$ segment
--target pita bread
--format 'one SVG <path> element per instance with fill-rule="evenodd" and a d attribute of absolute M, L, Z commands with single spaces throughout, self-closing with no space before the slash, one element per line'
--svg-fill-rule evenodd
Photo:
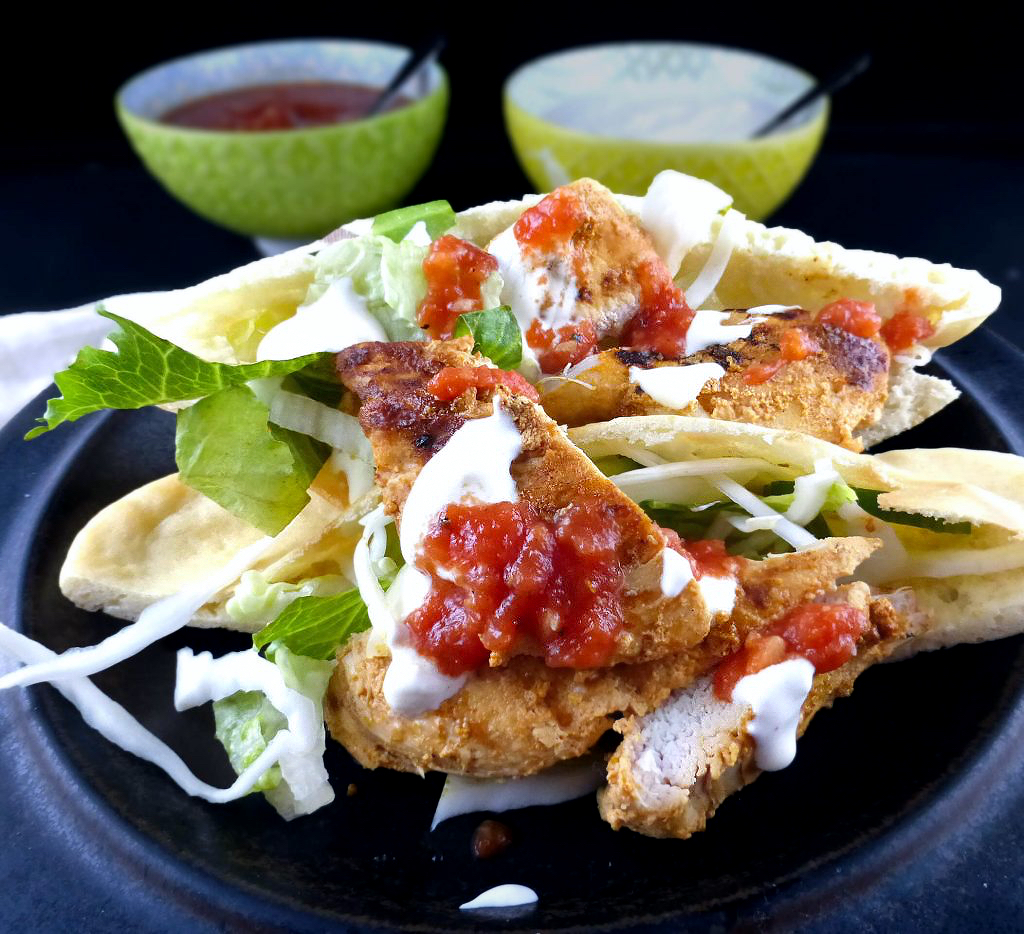
<path fill-rule="evenodd" d="M 627 453 L 637 447 L 673 462 L 705 458 L 738 457 L 759 458 L 769 463 L 772 478 L 789 479 L 812 471 L 815 459 L 827 458 L 849 485 L 883 492 L 878 501 L 881 507 L 952 522 L 972 522 L 970 535 L 953 535 L 913 529 L 907 531 L 910 546 L 955 568 L 959 562 L 983 568 L 982 572 L 933 577 L 910 573 L 885 580 L 886 589 L 911 587 L 922 609 L 931 613 L 932 623 L 900 649 L 896 657 L 905 657 L 918 651 L 1015 635 L 1024 629 L 1024 459 L 1009 454 L 949 448 L 895 451 L 879 455 L 857 454 L 808 436 L 747 425 L 672 415 L 617 420 L 572 430 L 569 437 L 593 457 Z"/>

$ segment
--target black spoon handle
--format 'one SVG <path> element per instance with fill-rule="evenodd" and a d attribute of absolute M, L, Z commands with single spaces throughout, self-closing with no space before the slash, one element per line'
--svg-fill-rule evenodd
<path fill-rule="evenodd" d="M 367 116 L 372 116 L 380 113 L 386 109 L 398 95 L 401 89 L 411 76 L 422 68 L 429 67 L 442 51 L 446 43 L 444 35 L 436 35 L 427 42 L 412 52 L 402 67 L 392 79 L 367 112 Z"/>
<path fill-rule="evenodd" d="M 760 127 L 750 138 L 759 138 L 769 133 L 808 105 L 824 95 L 830 94 L 843 87 L 867 70 L 871 63 L 870 53 L 864 53 L 851 63 L 837 70 L 824 80 L 817 83 L 783 110 Z"/>

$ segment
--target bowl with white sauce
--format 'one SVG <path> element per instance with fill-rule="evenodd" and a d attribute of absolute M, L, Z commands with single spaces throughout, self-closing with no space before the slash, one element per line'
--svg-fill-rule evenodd
<path fill-rule="evenodd" d="M 529 62 L 511 75 L 504 86 L 504 116 L 512 145 L 527 176 L 540 191 L 548 191 L 574 178 L 588 176 L 623 194 L 643 194 L 658 171 L 673 169 L 705 179 L 734 195 L 736 208 L 756 220 L 769 215 L 789 196 L 806 173 L 820 145 L 828 121 L 829 99 L 822 97 L 769 134 L 753 139 L 754 132 L 815 84 L 812 76 L 787 63 L 757 53 L 705 44 L 678 42 L 630 42 L 583 47 L 560 52 Z"/>

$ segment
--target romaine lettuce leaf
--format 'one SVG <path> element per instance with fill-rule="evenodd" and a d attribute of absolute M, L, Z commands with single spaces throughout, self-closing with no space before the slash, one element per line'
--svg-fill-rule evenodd
<path fill-rule="evenodd" d="M 396 242 L 400 242 L 409 232 L 416 223 L 423 221 L 431 239 L 436 239 L 456 224 L 456 215 L 448 202 L 443 199 L 422 204 L 399 208 L 376 216 L 373 221 L 372 234 L 387 237 Z"/>
<path fill-rule="evenodd" d="M 510 370 L 516 368 L 522 360 L 522 348 L 523 336 L 517 320 L 508 306 L 500 306 L 480 311 L 463 314 L 458 318 L 454 331 L 454 337 L 469 335 L 474 339 L 474 350 L 487 357 L 500 369 Z"/>
<path fill-rule="evenodd" d="M 845 483 L 832 483 L 826 496 L 824 503 L 820 512 L 835 512 L 845 503 L 857 501 L 857 493 Z M 792 505 L 795 495 L 793 491 L 793 484 L 789 484 L 791 488 L 789 492 L 763 496 L 760 497 L 765 504 L 781 513 L 785 513 Z"/>
<path fill-rule="evenodd" d="M 139 324 L 100 309 L 99 314 L 116 322 L 110 338 L 118 348 L 116 352 L 89 347 L 83 348 L 69 368 L 56 375 L 55 380 L 62 397 L 49 400 L 40 424 L 25 436 L 29 440 L 66 422 L 74 421 L 87 414 L 104 409 L 137 409 L 147 406 L 202 398 L 225 388 L 242 384 L 254 379 L 292 374 L 330 354 L 313 354 L 289 360 L 237 365 L 208 362 L 153 334 Z"/>
<path fill-rule="evenodd" d="M 252 637 L 255 648 L 262 648 L 272 643 L 285 646 L 293 653 L 311 658 L 322 659 L 333 658 L 337 648 L 345 643 L 351 635 L 369 629 L 370 623 L 367 608 L 356 588 L 334 596 L 306 596 L 293 601 L 277 619 Z"/>
<path fill-rule="evenodd" d="M 177 414 L 176 460 L 182 481 L 208 497 L 234 515 L 270 535 L 279 533 L 309 501 L 308 488 L 328 455 L 327 447 L 305 436 L 268 423 L 269 408 L 246 386 L 232 386 L 215 393 Z"/>

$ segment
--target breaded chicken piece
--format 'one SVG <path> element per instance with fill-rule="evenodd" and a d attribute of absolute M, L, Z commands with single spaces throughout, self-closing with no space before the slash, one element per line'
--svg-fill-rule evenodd
<path fill-rule="evenodd" d="M 360 398 L 359 420 L 372 444 L 377 466 L 377 477 L 388 512 L 401 524 L 402 507 L 419 470 L 465 421 L 491 414 L 495 392 L 522 435 L 522 451 L 510 468 L 520 496 L 550 521 L 562 507 L 586 497 L 598 497 L 614 517 L 622 542 L 618 555 L 625 579 L 622 597 L 623 626 L 607 664 L 653 660 L 698 644 L 707 636 L 713 619 L 694 581 L 688 584 L 677 597 L 665 597 L 660 587 L 665 539 L 656 524 L 631 500 L 609 481 L 535 403 L 500 386 L 495 390 L 470 389 L 451 402 L 441 402 L 425 388 L 429 380 L 445 366 L 477 366 L 481 358 L 469 354 L 470 340 L 454 341 L 359 344 L 338 354 L 337 368 L 346 387 Z M 542 647 L 523 636 L 510 654 L 491 653 L 491 665 L 500 665 L 516 654 L 543 655 Z"/>
<path fill-rule="evenodd" d="M 559 326 L 571 321 L 591 321 L 599 338 L 617 334 L 640 308 L 642 290 L 637 270 L 646 262 L 662 265 L 652 240 L 643 227 L 622 208 L 611 191 L 592 179 L 582 178 L 557 190 L 573 200 L 583 220 L 571 237 L 553 249 L 536 250 L 520 248 L 511 226 L 493 239 L 486 249 L 497 257 L 506 286 L 526 280 L 533 285 L 515 291 L 512 302 L 530 302 L 530 295 L 543 295 L 537 307 L 529 309 L 547 327 Z M 516 312 L 526 314 L 527 310 L 513 307 Z"/>
<path fill-rule="evenodd" d="M 597 362 L 576 376 L 572 382 L 554 378 L 541 384 L 543 407 L 554 420 L 572 427 L 628 416 L 666 413 L 701 416 L 801 431 L 854 450 L 862 448 L 854 433 L 879 420 L 888 394 L 890 357 L 885 343 L 877 338 L 861 338 L 841 329 L 816 323 L 811 311 L 791 310 L 764 317 L 747 338 L 712 347 L 678 360 L 666 359 L 656 352 L 621 349 L 600 352 Z M 630 367 L 646 369 L 683 366 L 708 362 L 718 363 L 726 372 L 722 378 L 709 380 L 694 401 L 683 409 L 673 409 L 655 400 L 630 379 Z M 755 385 L 744 382 L 744 375 L 753 364 L 777 360 L 781 333 L 799 325 L 820 345 L 822 351 L 784 365 L 771 379 Z M 744 312 L 735 312 L 725 323 L 742 324 L 748 318 Z"/>
<path fill-rule="evenodd" d="M 723 800 L 761 774 L 755 762 L 756 746 L 748 731 L 753 712 L 745 704 L 721 701 L 714 693 L 711 675 L 676 693 L 666 703 L 646 715 L 623 717 L 614 726 L 625 737 L 608 764 L 608 786 L 599 792 L 600 813 L 616 829 L 626 827 L 650 836 L 685 838 L 703 829 Z M 858 654 L 839 669 L 814 676 L 810 693 L 803 705 L 797 735 L 801 736 L 816 713 L 852 691 L 856 677 L 871 665 L 886 658 L 919 629 L 923 622 L 908 591 L 884 597 L 872 597 L 866 584 L 856 582 L 833 593 L 824 602 L 844 602 L 868 611 L 871 626 L 858 645 Z"/>
<path fill-rule="evenodd" d="M 437 710 L 413 719 L 395 715 L 382 695 L 382 683 L 390 658 L 367 654 L 367 636 L 356 637 L 339 651 L 338 665 L 326 693 L 325 714 L 331 733 L 365 768 L 386 767 L 418 773 L 435 770 L 486 777 L 505 777 L 531 774 L 588 751 L 619 715 L 640 716 L 667 698 L 672 691 L 690 684 L 741 645 L 746 638 L 793 608 L 832 590 L 837 579 L 848 576 L 879 544 L 872 538 L 825 539 L 816 548 L 757 561 L 742 560 L 736 607 L 730 619 L 716 624 L 707 639 L 692 649 L 653 662 L 582 671 L 548 668 L 537 659 L 519 656 L 506 667 L 483 669 L 474 674 L 458 694 L 444 702 Z"/>

